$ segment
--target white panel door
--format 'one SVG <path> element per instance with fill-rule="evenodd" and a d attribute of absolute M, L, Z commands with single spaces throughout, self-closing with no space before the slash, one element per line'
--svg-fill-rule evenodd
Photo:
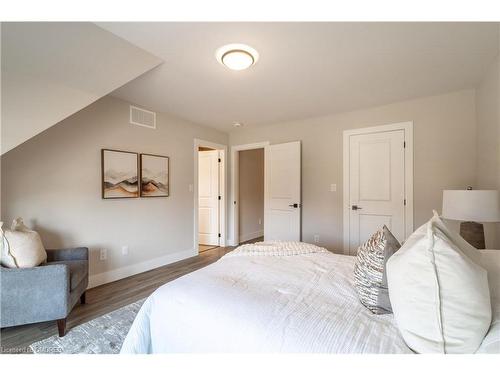
<path fill-rule="evenodd" d="M 219 155 L 219 151 L 216 150 L 212 151 L 205 151 L 199 152 L 198 178 L 199 214 L 199 243 L 206 245 L 219 245 Z"/>
<path fill-rule="evenodd" d="M 349 200 L 350 204 L 349 227 L 349 251 L 351 255 L 355 255 L 358 247 L 366 241 L 370 236 L 385 224 L 399 241 L 403 241 L 405 237 L 405 165 L 404 130 L 389 131 L 355 135 L 351 135 L 349 141 Z"/>
<path fill-rule="evenodd" d="M 300 241 L 301 237 L 301 146 L 300 142 L 292 142 L 288 143 L 265 146 L 265 205 L 264 236 L 265 240 L 277 240 Z"/>

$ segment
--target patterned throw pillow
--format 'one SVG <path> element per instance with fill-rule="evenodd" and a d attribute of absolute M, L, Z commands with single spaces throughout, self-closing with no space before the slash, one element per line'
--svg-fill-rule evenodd
<path fill-rule="evenodd" d="M 357 293 L 362 304 L 375 314 L 385 314 L 392 313 L 388 290 L 386 270 L 386 264 L 389 257 L 397 251 L 401 246 L 397 239 L 396 239 L 385 225 L 383 228 L 378 231 L 358 249 L 354 272 L 354 282 Z"/>

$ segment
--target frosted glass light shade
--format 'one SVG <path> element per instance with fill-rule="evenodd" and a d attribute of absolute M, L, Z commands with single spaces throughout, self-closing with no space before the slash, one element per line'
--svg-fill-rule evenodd
<path fill-rule="evenodd" d="M 233 70 L 243 70 L 248 68 L 252 65 L 254 61 L 252 56 L 248 53 L 244 51 L 238 50 L 234 50 L 226 53 L 222 58 L 222 63 L 229 68 Z"/>
<path fill-rule="evenodd" d="M 494 190 L 443 190 L 443 199 L 442 216 L 448 219 L 464 221 L 485 222 L 498 222 L 500 219 L 498 191 Z"/>
<path fill-rule="evenodd" d="M 223 65 L 232 70 L 243 70 L 247 69 L 256 63 L 258 59 L 259 55 L 257 51 L 253 48 L 247 45 L 241 44 L 236 44 L 234 43 L 223 46 L 216 51 L 216 59 Z"/>

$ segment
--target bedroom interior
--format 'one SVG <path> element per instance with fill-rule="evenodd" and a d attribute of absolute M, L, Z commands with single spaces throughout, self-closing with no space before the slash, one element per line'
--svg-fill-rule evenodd
<path fill-rule="evenodd" d="M 393 363 L 412 354 L 460 354 L 479 367 L 493 368 L 500 352 L 500 21 L 489 19 L 420 22 L 377 20 L 339 22 L 249 21 L 223 22 L 219 19 L 165 21 L 152 17 L 75 21 L 71 18 L 25 21 L 16 18 L 0 21 L 1 54 L 0 225 L 0 355 L 16 363 L 21 358 L 56 358 L 73 361 L 57 354 L 118 354 L 114 356 L 91 356 L 93 362 L 105 357 L 126 367 L 152 353 L 151 362 L 173 360 L 172 354 L 183 354 L 185 362 L 202 354 L 223 354 L 215 364 L 244 354 L 261 366 L 260 353 L 280 362 L 294 354 L 400 354 L 384 358 Z M 438 356 L 414 356 L 430 367 Z M 357 356 L 328 356 L 328 360 L 355 361 Z"/>

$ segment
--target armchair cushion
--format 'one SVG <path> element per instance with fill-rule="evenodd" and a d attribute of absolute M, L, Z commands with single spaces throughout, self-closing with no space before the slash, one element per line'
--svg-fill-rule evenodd
<path fill-rule="evenodd" d="M 59 264 L 68 266 L 70 277 L 69 275 L 70 281 L 70 291 L 73 291 L 88 274 L 88 261 L 84 260 L 70 260 L 66 261 L 60 261 L 47 263 L 50 265 L 55 265 Z"/>

